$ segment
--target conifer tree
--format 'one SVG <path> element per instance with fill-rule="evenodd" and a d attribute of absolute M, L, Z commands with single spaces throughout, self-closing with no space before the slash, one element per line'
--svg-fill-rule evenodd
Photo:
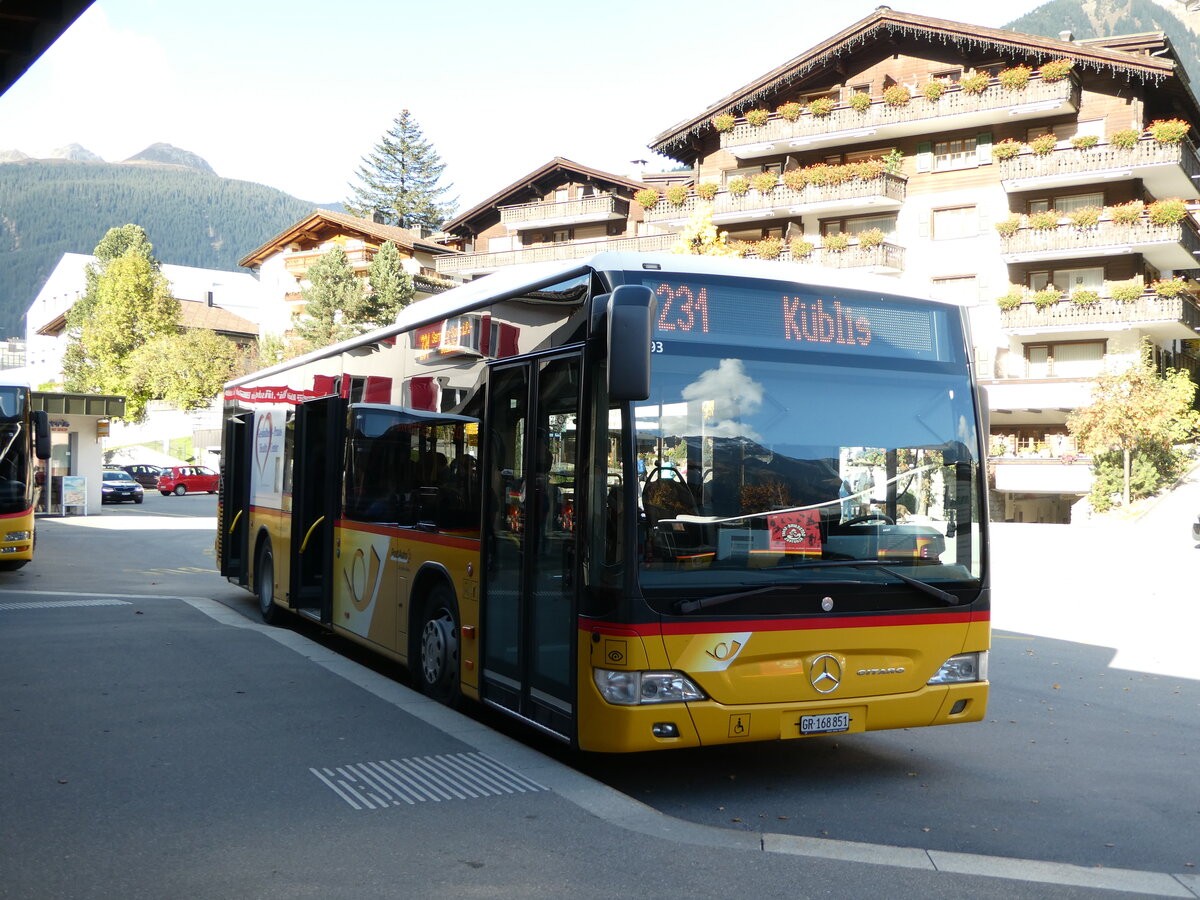
<path fill-rule="evenodd" d="M 412 276 L 405 270 L 398 248 L 391 242 L 385 242 L 371 261 L 368 271 L 370 290 L 365 299 L 364 319 L 377 326 L 392 324 L 399 312 L 413 300 L 414 288 Z"/>
<path fill-rule="evenodd" d="M 365 330 L 355 325 L 363 320 L 364 295 L 362 283 L 354 274 L 342 248 L 336 245 L 322 256 L 308 269 L 306 276 L 311 286 L 301 291 L 305 304 L 303 316 L 294 329 L 307 350 L 318 349 L 354 336 Z"/>
<path fill-rule="evenodd" d="M 355 214 L 369 219 L 376 213 L 385 223 L 405 228 L 425 227 L 435 230 L 453 213 L 455 201 L 442 201 L 443 197 L 453 186 L 439 184 L 445 165 L 432 145 L 425 139 L 419 126 L 408 110 L 403 110 L 369 156 L 364 156 L 356 174 L 361 184 L 350 186 L 353 193 L 344 205 Z"/>

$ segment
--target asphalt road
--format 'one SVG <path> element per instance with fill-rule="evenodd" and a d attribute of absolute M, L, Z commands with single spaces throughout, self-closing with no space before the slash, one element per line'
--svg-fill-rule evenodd
<path fill-rule="evenodd" d="M 799 897 L 983 897 L 1200 896 L 1200 798 L 1195 743 L 1200 684 L 1196 655 L 1173 652 L 1193 639 L 1196 548 L 1186 533 L 1200 488 L 1191 484 L 1136 523 L 1056 530 L 1051 526 L 997 528 L 996 628 L 990 715 L 982 724 L 680 753 L 608 758 L 567 754 L 476 710 L 467 718 L 427 703 L 403 687 L 404 674 L 320 633 L 258 626 L 251 597 L 217 576 L 213 559 L 214 497 L 148 495 L 143 505 L 105 508 L 97 517 L 39 522 L 39 561 L 0 580 L 0 897 L 473 897 L 776 896 Z"/>

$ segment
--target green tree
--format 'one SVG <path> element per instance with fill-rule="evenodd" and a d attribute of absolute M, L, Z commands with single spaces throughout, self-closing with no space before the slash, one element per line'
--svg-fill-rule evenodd
<path fill-rule="evenodd" d="M 191 410 L 206 405 L 211 399 L 220 395 L 225 382 L 245 373 L 247 368 L 244 355 L 233 341 L 206 328 L 193 331 L 161 334 L 141 345 L 129 356 L 127 382 L 138 394 L 175 403 L 183 410 Z"/>
<path fill-rule="evenodd" d="M 356 174 L 360 184 L 351 184 L 352 196 L 343 204 L 355 214 L 367 218 L 377 213 L 384 222 L 404 228 L 426 227 L 435 231 L 454 212 L 455 201 L 442 201 L 443 196 L 454 186 L 439 184 L 446 166 L 434 148 L 424 137 L 418 124 L 406 108 L 394 121 L 391 128 L 368 156 L 363 157 Z"/>
<path fill-rule="evenodd" d="M 379 326 L 393 323 L 400 311 L 413 301 L 414 293 L 413 279 L 403 266 L 403 260 L 397 247 L 391 242 L 385 242 L 371 261 L 368 272 L 370 290 L 365 299 L 364 320 Z"/>
<path fill-rule="evenodd" d="M 159 264 L 153 255 L 153 248 L 144 229 L 138 225 L 128 224 L 124 226 L 110 228 L 92 252 L 95 260 L 85 265 L 85 294 L 68 310 L 66 321 L 68 329 L 77 328 L 91 318 L 97 296 L 98 283 L 108 264 L 130 252 L 146 258 L 154 270 L 159 271 Z"/>
<path fill-rule="evenodd" d="M 1076 410 L 1068 416 L 1068 427 L 1083 451 L 1093 456 L 1103 472 L 1105 454 L 1116 454 L 1120 457 L 1122 494 L 1125 506 L 1131 502 L 1133 461 L 1139 452 L 1144 462 L 1163 461 L 1153 466 L 1164 479 L 1179 462 L 1172 446 L 1195 437 L 1199 416 L 1192 406 L 1197 388 L 1185 372 L 1170 369 L 1160 376 L 1153 367 L 1149 346 L 1144 346 L 1139 362 L 1120 372 L 1103 374 L 1094 379 L 1091 404 Z M 1092 503 L 1104 509 L 1107 503 L 1106 497 L 1097 496 Z M 1144 488 L 1150 481 L 1142 470 L 1138 479 Z M 1096 482 L 1103 489 L 1104 477 Z M 1147 493 L 1159 487 L 1157 482 Z"/>
<path fill-rule="evenodd" d="M 298 322 L 295 330 L 306 351 L 320 348 L 352 337 L 366 330 L 357 323 L 363 322 L 363 312 L 366 307 L 363 286 L 352 270 L 342 248 L 336 245 L 322 256 L 308 269 L 306 276 L 311 285 L 301 292 L 305 304 L 303 317 Z"/>
<path fill-rule="evenodd" d="M 180 314 L 179 301 L 172 296 L 169 284 L 152 258 L 139 247 L 129 247 L 124 253 L 104 264 L 87 299 L 90 308 L 88 317 L 72 330 L 64 358 L 64 386 L 70 391 L 118 394 L 126 396 L 126 418 L 137 421 L 145 417 L 145 404 L 151 397 L 130 375 L 129 358 L 138 348 L 154 338 L 178 333 Z"/>

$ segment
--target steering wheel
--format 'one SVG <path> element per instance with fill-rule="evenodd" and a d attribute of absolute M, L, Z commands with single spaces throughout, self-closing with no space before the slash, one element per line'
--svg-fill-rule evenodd
<path fill-rule="evenodd" d="M 885 514 L 877 512 L 872 512 L 852 518 L 841 524 L 847 525 L 847 526 L 873 520 L 881 520 L 888 524 L 895 524 L 894 520 Z"/>

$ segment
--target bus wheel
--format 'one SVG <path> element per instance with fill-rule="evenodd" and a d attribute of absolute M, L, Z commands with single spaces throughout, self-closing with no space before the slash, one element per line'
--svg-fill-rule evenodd
<path fill-rule="evenodd" d="M 261 616 L 266 624 L 279 624 L 282 613 L 280 609 L 273 601 L 274 577 L 274 564 L 271 544 L 268 539 L 262 545 L 259 551 L 257 563 L 255 567 L 255 592 L 258 600 Z"/>
<path fill-rule="evenodd" d="M 439 584 L 430 591 L 425 600 L 421 629 L 418 637 L 417 656 L 414 674 L 420 690 L 429 697 L 451 706 L 455 705 L 459 697 L 459 629 L 454 594 L 446 584 Z"/>

